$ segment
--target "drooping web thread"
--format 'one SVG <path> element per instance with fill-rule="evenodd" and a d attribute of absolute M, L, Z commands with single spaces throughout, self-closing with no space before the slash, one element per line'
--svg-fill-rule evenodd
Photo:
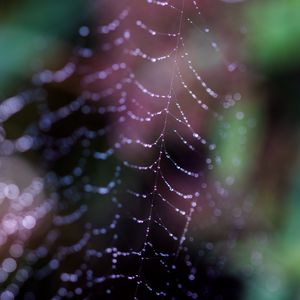
<path fill-rule="evenodd" d="M 0 106 L 2 130 L 1 154 L 10 169 L 17 153 L 28 159 L 35 153 L 40 155 L 43 172 L 33 171 L 22 184 L 12 173 L 9 181 L 2 183 L 3 198 L 9 198 L 0 242 L 10 250 L 2 263 L 0 278 L 3 283 L 2 294 L 8 299 L 18 295 L 30 299 L 39 299 L 47 287 L 47 299 L 79 298 L 84 299 L 212 299 L 222 294 L 216 289 L 226 260 L 225 253 L 211 260 L 207 258 L 214 249 L 213 239 L 204 233 L 207 228 L 216 227 L 225 210 L 229 192 L 227 188 L 235 179 L 227 176 L 227 184 L 215 178 L 214 169 L 223 162 L 210 131 L 226 126 L 222 112 L 238 103 L 242 96 L 231 84 L 232 73 L 239 72 L 237 63 L 229 61 L 222 52 L 202 13 L 202 1 L 190 0 L 162 1 L 149 0 L 145 1 L 99 1 L 95 6 L 102 16 L 101 24 L 80 27 L 81 45 L 76 48 L 72 57 L 62 69 L 55 71 L 43 70 L 33 76 L 33 88 L 3 101 Z M 27 108 L 35 109 L 35 117 L 17 138 L 10 137 L 5 126 Z M 206 60 L 216 61 L 214 71 L 201 70 Z M 68 85 L 77 85 L 75 97 L 73 91 L 64 94 L 64 98 L 59 94 L 68 89 Z M 233 233 L 228 232 L 225 239 L 230 250 Z M 97 45 L 90 45 L 88 40 L 92 36 Z M 31 168 L 24 165 L 24 176 Z"/>

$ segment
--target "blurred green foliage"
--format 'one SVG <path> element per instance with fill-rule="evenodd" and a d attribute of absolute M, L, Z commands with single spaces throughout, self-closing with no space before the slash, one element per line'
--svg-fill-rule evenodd
<path fill-rule="evenodd" d="M 246 281 L 246 291 L 245 300 L 280 300 L 299 299 L 300 295 L 299 281 L 300 277 L 300 220 L 299 216 L 300 208 L 300 155 L 297 162 L 290 167 L 294 169 L 287 180 L 289 184 L 285 193 L 285 197 L 279 197 L 273 191 L 269 191 L 272 198 L 266 207 L 260 201 L 263 195 L 258 196 L 255 205 L 265 217 L 270 228 L 261 229 L 260 233 L 254 232 L 247 238 L 239 241 L 236 249 L 232 255 L 232 261 L 238 270 L 245 268 L 251 270 L 251 274 Z M 277 120 L 277 128 L 273 124 L 267 124 L 269 132 L 276 136 L 275 130 L 291 130 L 295 131 L 292 137 L 299 138 L 298 129 L 299 112 L 298 108 L 299 98 L 299 90 L 297 85 L 292 84 L 298 80 L 296 69 L 300 66 L 300 10 L 300 0 L 269 0 L 267 1 L 256 1 L 246 10 L 248 31 L 244 50 L 249 56 L 250 65 L 252 69 L 258 69 L 266 76 L 264 79 L 269 85 L 264 87 L 271 98 L 256 101 L 257 108 L 254 116 L 263 106 L 263 102 L 270 101 L 274 109 L 274 103 L 277 111 L 268 111 L 273 119 Z M 269 211 L 275 208 L 282 220 L 279 227 L 273 226 Z M 259 146 L 252 144 L 251 148 L 245 147 L 242 160 L 247 162 L 247 154 Z M 223 148 L 232 149 L 224 153 L 233 153 L 235 147 L 225 144 L 230 143 L 230 139 L 225 139 Z M 261 124 L 255 128 L 255 137 L 265 131 Z M 265 111 L 261 118 L 265 124 L 269 121 Z M 244 178 L 247 174 L 247 168 L 239 172 Z M 290 162 L 278 161 L 278 171 L 281 165 Z M 232 118 L 231 127 L 236 125 L 237 121 Z M 286 144 L 284 140 L 278 146 L 284 148 Z M 260 234 L 267 236 L 266 240 L 260 238 Z M 276 152 L 274 148 L 268 150 Z M 235 140 L 231 145 L 237 144 Z M 274 102 L 278 100 L 278 105 Z M 274 153 L 269 153 L 270 157 Z"/>
<path fill-rule="evenodd" d="M 263 131 L 263 120 L 261 108 L 255 101 L 249 97 L 248 99 L 244 99 L 237 105 L 224 113 L 224 118 L 225 122 L 221 128 L 216 128 L 214 135 L 219 136 L 217 140 L 218 150 L 221 157 L 221 162 L 215 172 L 217 173 L 216 177 L 225 179 L 229 175 L 235 179 L 235 183 L 240 186 L 244 186 L 248 180 L 254 166 L 253 163 L 256 157 L 260 142 L 260 136 Z"/>
<path fill-rule="evenodd" d="M 300 63 L 300 58 L 298 54 L 300 53 L 300 18 L 299 14 L 300 8 L 300 0 L 268 0 L 266 1 L 256 1 L 251 9 L 247 10 L 249 52 L 254 62 L 267 71 L 289 68 L 293 68 Z"/>
<path fill-rule="evenodd" d="M 87 3 L 79 0 L 67 0 L 63 1 L 57 0 L 46 0 L 42 1 L 32 0 L 28 0 L 21 3 L 11 3 L 2 8 L 0 26 L 0 84 L 1 96 L 5 91 L 9 90 L 17 85 L 16 79 L 18 79 L 20 84 L 20 79 L 26 79 L 37 69 L 45 66 L 45 61 L 51 61 L 51 59 L 57 52 L 66 50 L 66 42 L 71 39 L 81 22 L 83 22 L 87 13 Z"/>
<path fill-rule="evenodd" d="M 232 257 L 238 270 L 241 266 L 247 266 L 253 269 L 253 274 L 247 282 L 246 300 L 280 300 L 299 299 L 300 293 L 299 281 L 300 275 L 300 238 L 299 234 L 300 228 L 300 222 L 299 218 L 300 204 L 299 200 L 300 190 L 300 162 L 295 167 L 294 173 L 292 175 L 292 185 L 290 193 L 283 205 L 287 208 L 285 221 L 280 230 L 272 234 L 268 240 L 261 242 L 256 235 L 239 244 Z"/>

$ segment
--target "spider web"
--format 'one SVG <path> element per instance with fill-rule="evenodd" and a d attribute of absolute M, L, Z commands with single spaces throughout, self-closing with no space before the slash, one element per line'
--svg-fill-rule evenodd
<path fill-rule="evenodd" d="M 5 100 L 0 104 L 2 173 L 1 194 L 3 213 L 0 242 L 9 254 L 3 258 L 0 276 L 2 287 L 1 299 L 12 299 L 16 296 L 32 299 L 46 298 L 53 299 L 77 298 L 84 299 L 222 299 L 222 292 L 217 290 L 226 260 L 226 252 L 213 257 L 214 239 L 205 233 L 208 228 L 218 227 L 219 221 L 230 207 L 227 201 L 234 177 L 217 178 L 215 170 L 223 163 L 218 148 L 218 140 L 213 138 L 212 127 L 217 131 L 227 126 L 223 111 L 236 105 L 242 98 L 235 84 L 240 65 L 226 56 L 217 39 L 218 31 L 208 27 L 204 11 L 210 7 L 204 2 L 193 0 L 154 1 L 133 1 L 99 1 L 94 3 L 95 9 L 101 12 L 101 24 L 79 27 L 80 40 L 71 59 L 58 71 L 43 70 L 33 76 L 33 88 Z M 26 115 L 30 110 L 30 121 L 18 135 L 9 132 L 7 124 L 16 122 L 22 113 Z M 27 161 L 40 156 L 40 170 L 34 170 L 24 161 L 18 161 L 20 156 Z M 234 230 L 228 232 L 224 238 L 229 252 L 234 239 Z M 62 89 L 67 89 L 68 85 L 77 86 L 76 93 L 70 92 L 61 97 Z M 215 3 L 211 6 L 217 10 L 231 5 Z M 241 111 L 237 118 L 244 117 Z"/>

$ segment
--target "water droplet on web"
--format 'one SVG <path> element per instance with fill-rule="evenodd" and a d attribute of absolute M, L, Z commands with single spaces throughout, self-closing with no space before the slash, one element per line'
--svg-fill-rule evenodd
<path fill-rule="evenodd" d="M 239 120 L 242 120 L 244 117 L 244 113 L 240 111 L 241 112 L 237 112 L 236 114 L 236 118 Z"/>
<path fill-rule="evenodd" d="M 79 34 L 83 37 L 87 37 L 90 33 L 90 31 L 89 27 L 85 26 L 81 26 L 79 29 Z"/>

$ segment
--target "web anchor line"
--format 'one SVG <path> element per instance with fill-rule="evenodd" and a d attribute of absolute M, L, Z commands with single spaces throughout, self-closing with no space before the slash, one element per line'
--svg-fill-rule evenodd
<path fill-rule="evenodd" d="M 160 147 L 159 154 L 156 165 L 156 173 L 150 207 L 148 215 L 148 219 L 149 221 L 146 230 L 146 234 L 143 246 L 142 253 L 146 252 L 146 249 L 150 233 L 151 221 L 153 217 L 154 201 L 154 197 L 158 190 L 157 188 L 159 176 L 161 176 L 161 171 L 160 171 L 162 155 L 165 153 L 165 141 L 164 136 L 166 132 L 168 120 L 169 110 L 171 104 L 173 87 L 177 62 L 178 52 L 182 27 L 184 8 L 185 0 L 182 0 L 179 21 L 176 46 L 174 50 L 175 56 L 173 66 L 168 96 L 167 97 L 167 104 L 165 110 L 165 115 L 163 127 L 161 134 L 162 137 L 160 143 Z M 186 223 L 179 240 L 179 245 L 176 251 L 176 258 L 177 258 L 181 249 L 182 243 L 184 242 L 186 233 L 191 219 L 192 214 L 196 205 L 196 202 L 192 201 L 192 206 L 187 217 Z M 142 255 L 141 259 L 141 263 L 138 272 L 136 276 L 137 280 L 137 283 L 134 296 L 134 300 L 138 300 L 138 295 L 139 287 L 142 283 L 140 278 L 144 264 L 144 259 Z M 160 292 L 160 296 L 164 298 L 168 294 L 165 292 Z M 166 285 L 166 291 L 170 284 L 167 280 Z M 173 264 L 174 267 L 175 260 Z"/>

